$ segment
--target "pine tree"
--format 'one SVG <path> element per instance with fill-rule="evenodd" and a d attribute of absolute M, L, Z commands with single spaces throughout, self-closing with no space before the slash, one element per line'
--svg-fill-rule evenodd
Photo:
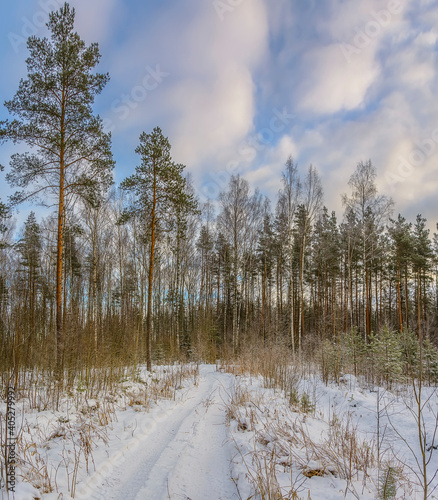
<path fill-rule="evenodd" d="M 286 326 L 292 316 L 289 312 L 288 318 L 284 318 L 284 302 L 283 298 L 284 292 L 284 280 L 287 279 L 289 248 L 287 238 L 284 236 L 288 234 L 287 215 L 283 209 L 283 205 L 277 202 L 276 211 L 276 215 L 273 224 L 273 246 L 272 250 L 275 263 L 276 298 L 275 319 L 275 324 L 276 334 L 285 334 L 288 338 L 288 344 L 292 344 L 293 334 L 293 325 L 289 325 L 288 333 L 285 332 Z M 293 272 L 293 266 L 290 266 L 290 271 Z M 290 285 L 292 280 L 288 280 Z M 292 305 L 290 300 L 289 306 Z"/>
<path fill-rule="evenodd" d="M 392 383 L 400 380 L 405 369 L 403 357 L 403 346 L 402 339 L 398 333 L 390 330 L 386 325 L 377 335 L 370 334 L 370 350 L 373 357 L 373 362 L 377 370 L 377 374 L 383 378 L 387 386 L 391 387 Z"/>
<path fill-rule="evenodd" d="M 211 320 L 213 309 L 213 287 L 214 257 L 214 239 L 208 223 L 202 225 L 196 245 L 200 259 L 199 261 L 201 278 L 199 290 L 199 309 L 201 317 L 199 318 L 200 324 L 199 328 L 202 332 L 205 328 L 210 329 L 211 325 Z"/>
<path fill-rule="evenodd" d="M 7 231 L 7 227 L 6 222 L 11 216 L 9 209 L 4 203 L 0 201 L 0 234 L 4 233 Z M 0 250 L 2 247 L 2 242 L 0 242 Z"/>
<path fill-rule="evenodd" d="M 175 346 L 178 352 L 182 346 L 189 352 L 191 352 L 191 342 L 189 338 L 186 317 L 186 309 L 184 306 L 185 285 L 188 285 L 187 290 L 188 306 L 187 311 L 189 315 L 191 302 L 188 288 L 194 285 L 186 277 L 192 264 L 196 246 L 193 240 L 190 236 L 195 234 L 196 230 L 198 210 L 195 202 L 191 208 L 184 202 L 177 202 L 173 208 L 173 217 L 169 222 L 170 231 L 168 237 L 173 263 L 172 281 L 173 295 L 174 300 L 172 313 L 175 338 Z M 190 177 L 187 177 L 182 187 L 183 195 L 190 199 L 194 200 L 193 191 Z M 200 338 L 198 338 L 198 347 L 200 342 Z"/>
<path fill-rule="evenodd" d="M 432 260 L 434 272 L 435 282 L 435 292 L 434 305 L 433 309 L 435 310 L 435 324 L 438 324 L 438 234 L 434 232 L 433 237 L 433 256 Z M 438 223 L 437 226 L 438 229 Z"/>
<path fill-rule="evenodd" d="M 110 136 L 104 133 L 101 119 L 93 115 L 91 106 L 96 95 L 100 93 L 109 79 L 108 74 L 93 74 L 92 70 L 98 64 L 100 57 L 97 43 L 87 47 L 74 30 L 75 11 L 66 3 L 59 11 L 50 13 L 48 25 L 52 39 L 30 37 L 27 44 L 30 55 L 27 61 L 28 78 L 20 81 L 18 90 L 13 99 L 4 103 L 10 114 L 15 116 L 15 120 L 0 122 L 1 139 L 24 143 L 31 148 L 31 152 L 13 154 L 10 164 L 11 170 L 6 177 L 11 186 L 21 188 L 10 199 L 16 204 L 28 199 L 55 196 L 58 206 L 56 296 L 56 307 L 57 377 L 61 378 L 63 347 L 63 258 L 65 210 L 72 195 L 80 195 L 92 200 L 96 193 L 111 182 L 112 157 L 110 149 Z"/>
<path fill-rule="evenodd" d="M 426 227 L 426 219 L 419 215 L 417 216 L 413 231 L 413 246 L 414 250 L 413 257 L 413 270 L 416 281 L 416 298 L 417 320 L 417 332 L 420 338 L 423 339 L 423 332 L 426 320 L 428 299 L 426 291 L 426 284 L 431 280 L 430 272 L 432 265 L 432 260 L 433 254 L 432 245 L 429 236 L 430 231 Z"/>
<path fill-rule="evenodd" d="M 248 181 L 238 175 L 231 177 L 227 190 L 220 193 L 219 199 L 221 206 L 221 212 L 218 219 L 219 227 L 222 233 L 226 238 L 232 252 L 233 294 L 233 309 L 232 326 L 233 348 L 235 352 L 238 348 L 240 341 L 240 318 L 244 301 L 245 287 L 245 276 L 252 271 L 252 264 L 256 241 L 258 226 L 260 225 L 261 205 L 260 195 L 257 190 L 251 195 Z"/>
<path fill-rule="evenodd" d="M 197 204 L 192 193 L 187 190 L 186 181 L 182 174 L 185 166 L 173 163 L 170 152 L 171 147 L 167 138 L 163 136 L 161 129 L 157 126 L 151 134 L 141 133 L 140 138 L 140 143 L 135 152 L 141 156 L 141 165 L 137 167 L 135 173 L 123 181 L 121 188 L 134 194 L 134 203 L 125 213 L 125 217 L 141 216 L 146 226 L 147 238 L 149 242 L 149 262 L 146 321 L 146 355 L 147 369 L 151 371 L 152 294 L 157 234 L 161 231 L 170 231 L 176 222 L 174 214 L 185 214 L 196 211 Z"/>
<path fill-rule="evenodd" d="M 10 212 L 8 207 L 0 200 L 0 234 L 6 232 L 7 228 L 5 224 L 5 220 L 9 218 L 10 218 Z M 4 171 L 4 166 L 0 165 L 0 172 Z M 3 133 L 1 127 L 0 130 L 0 140 L 1 138 Z"/>
<path fill-rule="evenodd" d="M 19 241 L 17 245 L 17 249 L 21 257 L 20 262 L 20 266 L 25 270 L 24 282 L 26 282 L 28 289 L 27 297 L 31 304 L 35 301 L 36 295 L 36 289 L 40 275 L 41 259 L 41 251 L 42 247 L 41 240 L 41 230 L 36 220 L 35 213 L 32 211 L 25 222 L 23 236 Z M 32 305 L 30 309 L 34 309 Z"/>
<path fill-rule="evenodd" d="M 10 212 L 8 208 L 4 203 L 0 202 L 0 237 L 1 235 L 0 244 L 0 334 L 3 334 L 3 307 L 6 303 L 6 299 L 8 291 L 6 280 L 6 276 L 4 274 L 3 254 L 2 250 L 4 250 L 8 247 L 8 243 L 4 240 L 3 235 L 7 232 L 8 228 L 7 222 L 11 216 Z"/>
<path fill-rule="evenodd" d="M 340 226 L 341 247 L 344 258 L 344 267 L 343 271 L 344 277 L 344 312 L 345 318 L 344 329 L 346 331 L 354 326 L 359 326 L 358 302 L 357 298 L 358 282 L 357 277 L 359 273 L 359 265 L 361 253 L 360 251 L 361 229 L 356 214 L 352 211 L 347 211 L 345 215 L 345 220 Z"/>
<path fill-rule="evenodd" d="M 321 214 L 315 224 L 313 242 L 312 261 L 314 278 L 318 297 L 316 307 L 319 314 L 317 315 L 323 328 L 327 330 L 332 327 L 333 337 L 336 332 L 336 282 L 340 268 L 340 246 L 339 233 L 335 213 L 329 214 L 327 208 L 323 207 Z"/>
<path fill-rule="evenodd" d="M 300 205 L 300 210 L 297 216 L 297 221 L 299 221 L 298 238 L 300 252 L 299 265 L 300 305 L 298 319 L 298 347 L 301 351 L 302 338 L 305 332 L 304 311 L 304 276 L 306 261 L 306 255 L 310 246 L 313 225 L 321 209 L 323 194 L 323 190 L 321 180 L 317 170 L 312 164 L 307 169 L 307 174 L 303 183 L 303 192 L 302 205 Z"/>
<path fill-rule="evenodd" d="M 228 319 L 231 309 L 231 293 L 232 273 L 232 250 L 225 237 L 221 232 L 219 232 L 215 242 L 215 256 L 214 271 L 216 278 L 216 293 L 217 297 L 216 314 L 218 324 L 222 318 L 222 322 L 223 342 L 225 343 L 228 339 Z"/>
<path fill-rule="evenodd" d="M 412 228 L 412 224 L 406 222 L 406 219 L 399 214 L 397 220 L 390 219 L 390 224 L 388 228 L 388 232 L 391 239 L 391 255 L 393 263 L 393 267 L 396 272 L 397 294 L 397 299 L 398 319 L 399 325 L 401 332 L 405 328 L 409 328 L 409 303 L 408 282 L 410 275 L 410 269 L 413 256 L 413 240 L 411 232 Z M 405 305 L 405 313 L 403 316 L 403 302 Z"/>
<path fill-rule="evenodd" d="M 266 199 L 264 209 L 263 226 L 258 232 L 258 242 L 257 251 L 258 271 L 261 277 L 261 303 L 261 332 L 265 346 L 270 328 L 270 309 L 271 303 L 270 299 L 273 274 L 274 258 L 273 246 L 274 242 L 272 220 L 268 199 Z"/>

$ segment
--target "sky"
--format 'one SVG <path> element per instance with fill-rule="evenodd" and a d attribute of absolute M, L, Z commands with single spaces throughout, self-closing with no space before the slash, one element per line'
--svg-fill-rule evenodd
<path fill-rule="evenodd" d="M 240 174 L 275 203 L 285 162 L 291 154 L 303 172 L 313 163 L 321 175 L 325 205 L 342 219 L 341 193 L 349 193 L 348 180 L 359 162 L 371 159 L 376 168 L 379 193 L 394 197 L 395 210 L 413 222 L 418 212 L 428 219 L 430 228 L 434 231 L 438 220 L 438 75 L 437 69 L 438 0 L 70 0 L 70 5 L 76 8 L 76 29 L 87 44 L 97 41 L 102 55 L 98 72 L 109 72 L 111 80 L 97 99 L 94 108 L 112 133 L 116 184 L 131 174 L 140 161 L 134 151 L 141 134 L 159 126 L 171 142 L 173 160 L 188 166 L 199 200 L 215 199 L 227 186 L 231 175 Z M 29 35 L 46 36 L 48 12 L 62 6 L 61 0 L 18 0 L 0 5 L 0 98 L 2 102 L 13 97 L 20 79 L 26 76 L 26 39 Z M 0 176 L 0 198 L 4 200 L 10 192 L 4 177 L 9 159 L 18 146 L 8 144 L 0 146 L 0 162 L 6 169 Z M 0 106 L 0 120 L 8 117 L 6 109 Z"/>

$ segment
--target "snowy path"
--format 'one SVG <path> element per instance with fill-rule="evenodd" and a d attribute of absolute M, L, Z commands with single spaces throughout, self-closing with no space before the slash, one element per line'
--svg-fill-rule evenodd
<path fill-rule="evenodd" d="M 134 446 L 126 448 L 116 457 L 109 458 L 108 462 L 112 464 L 111 468 L 106 467 L 107 474 L 99 470 L 92 476 L 99 477 L 99 483 L 90 488 L 91 483 L 77 490 L 89 499 L 158 500 L 170 499 L 180 500 L 225 500 L 238 498 L 237 491 L 230 477 L 230 461 L 233 451 L 233 445 L 229 442 L 225 418 L 225 406 L 228 401 L 233 379 L 232 375 L 216 372 L 213 366 L 201 366 L 199 386 L 191 391 L 185 399 L 167 411 L 156 415 L 152 423 Z"/>

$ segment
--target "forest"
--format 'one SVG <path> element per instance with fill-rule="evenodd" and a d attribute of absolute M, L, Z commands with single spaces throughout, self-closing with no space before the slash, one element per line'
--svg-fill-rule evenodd
<path fill-rule="evenodd" d="M 149 334 L 152 359 L 183 356 L 213 359 L 225 350 L 237 352 L 252 342 L 266 346 L 277 344 L 298 353 L 338 339 L 341 334 L 354 328 L 366 338 L 386 326 L 398 332 L 408 327 L 424 338 L 436 339 L 437 316 L 438 244 L 437 234 L 431 239 L 424 219 L 419 214 L 414 225 L 399 215 L 394 220 L 390 216 L 391 201 L 376 193 L 375 171 L 371 163 L 359 163 L 350 180 L 351 194 L 343 197 L 346 209 L 341 223 L 323 204 L 322 186 L 316 170 L 310 166 L 302 181 L 292 159 L 288 159 L 284 170 L 283 185 L 273 212 L 270 200 L 251 190 L 247 181 L 239 176 L 231 177 L 228 187 L 216 201 L 198 207 L 189 182 L 182 178 L 180 190 L 171 200 L 166 170 L 158 173 L 156 214 L 151 215 L 150 197 L 154 174 L 141 168 L 119 188 L 103 193 L 98 202 L 75 200 L 65 210 L 62 287 L 63 367 L 74 368 L 89 363 L 139 363 L 148 359 L 147 342 Z M 2 218 L 0 294 L 2 360 L 24 366 L 52 369 L 56 359 L 56 284 L 57 216 L 38 221 L 32 211 L 16 237 L 13 218 Z"/>
<path fill-rule="evenodd" d="M 25 143 L 27 150 L 13 155 L 5 176 L 10 185 L 20 189 L 1 205 L 0 280 L 0 351 L 2 371 L 20 367 L 62 374 L 89 366 L 134 365 L 167 359 L 211 359 L 244 351 L 249 345 L 282 346 L 298 356 L 323 349 L 326 343 L 340 343 L 345 333 L 354 331 L 367 342 L 386 327 L 395 334 L 408 330 L 435 345 L 438 323 L 438 235 L 431 236 L 426 220 L 419 214 L 414 222 L 393 213 L 393 201 L 376 190 L 377 170 L 370 160 L 353 163 L 348 193 L 341 193 L 344 212 L 337 215 L 324 205 L 323 183 L 316 166 L 300 169 L 292 157 L 286 158 L 277 199 L 270 200 L 238 174 L 231 176 L 218 198 L 200 204 L 187 167 L 173 161 L 170 143 L 159 127 L 140 134 L 135 172 L 116 187 L 112 179 L 115 164 L 111 151 L 111 136 L 104 131 L 100 117 L 93 114 L 92 104 L 109 79 L 109 75 L 92 72 L 101 57 L 96 43 L 87 47 L 74 30 L 74 11 L 67 4 L 50 19 L 51 40 L 30 37 L 27 79 L 21 80 L 16 95 L 4 104 L 14 119 L 1 122 L 1 142 Z M 32 211 L 21 228 L 15 225 L 13 213 L 30 200 L 57 207 L 53 214 L 39 221 Z"/>

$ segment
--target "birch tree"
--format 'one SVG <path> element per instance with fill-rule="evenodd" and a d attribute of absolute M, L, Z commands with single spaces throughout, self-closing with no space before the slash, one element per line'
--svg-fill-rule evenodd
<path fill-rule="evenodd" d="M 378 193 L 376 182 L 377 171 L 370 160 L 366 162 L 359 162 L 355 171 L 350 178 L 349 183 L 351 190 L 351 196 L 345 194 L 341 197 L 346 210 L 346 217 L 350 213 L 354 214 L 360 229 L 361 239 L 362 281 L 363 315 L 363 328 L 364 336 L 368 336 L 371 330 L 370 319 L 371 309 L 370 262 L 372 256 L 373 244 L 379 234 L 383 231 L 384 225 L 391 214 L 393 205 L 392 199 Z"/>
<path fill-rule="evenodd" d="M 297 165 L 290 155 L 286 162 L 282 177 L 283 188 L 279 193 L 279 198 L 277 206 L 277 220 L 283 222 L 279 231 L 285 233 L 287 244 L 287 260 L 289 279 L 289 332 L 290 340 L 293 352 L 295 352 L 295 330 L 294 285 L 294 233 L 293 229 L 296 212 L 300 200 L 301 192 L 301 182 L 299 176 Z"/>

